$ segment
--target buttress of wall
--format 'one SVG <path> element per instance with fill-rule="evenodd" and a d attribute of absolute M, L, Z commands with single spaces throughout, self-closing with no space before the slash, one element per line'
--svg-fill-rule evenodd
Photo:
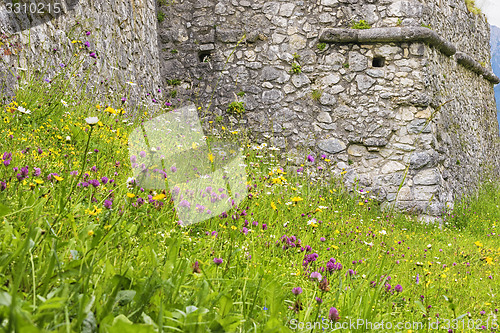
<path fill-rule="evenodd" d="M 11 65 L 15 75 L 18 64 L 18 56 L 20 57 L 20 67 L 49 72 L 43 77 L 50 80 L 61 70 L 61 64 L 66 65 L 72 54 L 78 48 L 83 47 L 88 54 L 94 51 L 97 55 L 96 61 L 88 55 L 83 65 L 83 72 L 91 66 L 91 79 L 87 88 L 99 87 L 102 94 L 109 98 L 126 97 L 133 100 L 145 95 L 145 91 L 156 91 L 159 86 L 159 58 L 157 40 L 155 0 L 121 0 L 117 1 L 107 0 L 100 1 L 80 0 L 71 11 L 65 6 L 65 13 L 53 19 L 37 25 L 30 24 L 22 14 L 18 18 L 7 14 L 5 6 L 0 5 L 1 29 L 7 34 L 16 31 L 25 50 L 18 55 L 3 56 L 1 62 Z M 87 41 L 91 44 L 87 47 L 82 44 Z M 84 35 L 86 30 L 92 33 L 88 36 Z M 134 85 L 125 83 L 131 81 Z"/>
<path fill-rule="evenodd" d="M 437 113 L 434 122 L 436 131 L 434 133 L 438 151 L 442 157 L 442 162 L 439 167 L 443 180 L 443 193 L 447 193 L 455 199 L 459 198 L 465 194 L 471 194 L 478 182 L 498 177 L 500 173 L 500 140 L 496 107 L 494 97 L 493 84 L 482 77 L 459 64 L 451 57 L 447 57 L 434 50 L 429 50 L 429 64 L 427 71 L 430 89 L 432 93 L 434 110 L 439 105 L 446 103 Z"/>

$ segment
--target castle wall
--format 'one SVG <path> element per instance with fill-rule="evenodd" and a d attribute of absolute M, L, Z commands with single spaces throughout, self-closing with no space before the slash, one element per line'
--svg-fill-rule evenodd
<path fill-rule="evenodd" d="M 85 76 L 89 67 L 91 75 L 88 87 L 101 87 L 102 97 L 112 97 L 112 92 L 119 96 L 126 96 L 129 100 L 144 97 L 145 91 L 155 91 L 159 86 L 159 60 L 156 25 L 155 0 L 67 0 L 62 2 L 63 13 L 57 14 L 53 13 L 44 15 L 31 14 L 15 15 L 8 12 L 4 1 L 0 1 L 0 34 L 15 35 L 9 40 L 19 42 L 24 50 L 8 55 L 4 52 L 7 46 L 0 47 L 2 55 L 0 71 L 4 78 L 3 83 L 8 77 L 6 87 L 12 94 L 12 76 L 7 70 L 8 66 L 15 77 L 21 74 L 17 67 L 49 71 L 42 77 L 50 80 L 61 71 L 61 64 L 67 65 L 72 54 L 82 49 L 88 56 L 92 51 L 98 55 L 97 59 L 86 56 L 80 74 Z M 84 31 L 91 31 L 91 36 L 85 36 Z M 83 45 L 86 41 L 90 42 L 90 48 Z M 133 82 L 136 86 L 126 84 L 127 80 Z"/>
<path fill-rule="evenodd" d="M 353 1 L 349 0 L 287 1 L 185 0 L 159 9 L 168 17 L 159 27 L 163 83 L 167 85 L 177 79 L 183 81 L 181 85 L 170 86 L 170 90 L 211 108 L 206 117 L 222 116 L 251 130 L 256 140 L 266 140 L 288 152 L 290 157 L 299 164 L 307 153 L 324 154 L 333 161 L 333 171 L 325 164 L 323 173 L 346 171 L 344 179 L 350 187 L 358 184 L 389 204 L 397 202 L 399 208 L 420 213 L 438 214 L 477 179 L 485 165 L 499 166 L 494 156 L 499 147 L 493 144 L 499 132 L 494 129 L 492 84 L 497 78 L 489 74 L 489 27 L 484 16 L 469 13 L 463 0 L 396 1 L 392 0 Z M 405 27 L 427 27 L 452 50 L 443 54 L 438 46 L 424 39 L 410 38 L 393 43 L 382 35 L 383 42 L 327 42 L 324 49 L 318 48 L 325 28 L 350 28 L 353 21 L 365 20 L 374 28 Z M 246 113 L 240 120 L 226 112 L 228 104 L 236 100 L 245 102 Z M 466 54 L 467 64 L 475 68 L 476 73 L 457 63 L 456 50 Z M 461 141 L 471 140 L 463 145 L 451 129 L 453 123 L 458 123 Z M 436 109 L 448 98 L 454 99 L 435 114 Z M 300 65 L 300 73 L 291 73 L 293 63 Z M 378 67 L 373 58 L 383 58 L 384 66 Z M 478 119 L 479 109 L 485 110 Z M 443 74 L 449 78 L 442 83 Z"/>

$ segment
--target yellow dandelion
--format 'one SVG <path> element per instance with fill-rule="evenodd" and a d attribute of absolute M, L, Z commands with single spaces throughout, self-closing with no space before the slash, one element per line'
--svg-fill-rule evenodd
<path fill-rule="evenodd" d="M 273 210 L 277 210 L 277 207 L 274 202 L 271 202 L 271 206 Z"/>
<path fill-rule="evenodd" d="M 128 192 L 127 195 L 127 197 L 132 198 L 136 197 L 135 196 L 135 194 Z"/>
<path fill-rule="evenodd" d="M 88 233 L 89 236 L 93 236 L 94 235 L 94 231 L 93 230 L 89 230 Z"/>
<path fill-rule="evenodd" d="M 210 153 L 209 155 L 208 153 L 208 159 L 211 160 L 209 161 L 213 163 L 214 159 L 214 155 Z"/>
<path fill-rule="evenodd" d="M 162 193 L 159 194 L 152 197 L 153 200 L 161 200 L 166 197 L 165 196 L 163 193 Z"/>

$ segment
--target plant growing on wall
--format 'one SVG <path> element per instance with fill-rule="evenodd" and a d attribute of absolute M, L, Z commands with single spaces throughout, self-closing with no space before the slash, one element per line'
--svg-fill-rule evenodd
<path fill-rule="evenodd" d="M 351 25 L 351 29 L 370 29 L 371 27 L 370 23 L 369 25 L 365 20 L 361 20 L 357 22 L 355 21 L 353 21 Z"/>
<path fill-rule="evenodd" d="M 481 14 L 481 10 L 476 6 L 475 1 L 476 0 L 465 0 L 465 3 L 467 7 L 468 11 L 476 15 L 480 15 Z"/>
<path fill-rule="evenodd" d="M 291 74 L 298 74 L 302 72 L 301 66 L 298 62 L 298 61 L 300 58 L 300 56 L 296 53 L 294 53 L 293 56 L 292 64 L 291 65 L 292 67 L 290 71 Z"/>
<path fill-rule="evenodd" d="M 244 102 L 234 101 L 228 105 L 227 112 L 231 114 L 238 115 L 245 113 L 245 111 Z"/>

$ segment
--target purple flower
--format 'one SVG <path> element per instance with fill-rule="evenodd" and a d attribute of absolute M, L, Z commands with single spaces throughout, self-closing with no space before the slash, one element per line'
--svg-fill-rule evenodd
<path fill-rule="evenodd" d="M 297 173 L 301 173 L 303 171 L 303 167 L 301 167 L 297 169 Z"/>
<path fill-rule="evenodd" d="M 398 283 L 395 287 L 395 291 L 399 293 L 403 291 L 403 287 L 399 284 Z"/>
<path fill-rule="evenodd" d="M 296 287 L 292 289 L 292 293 L 297 296 L 303 292 L 302 288 L 300 287 Z"/>
<path fill-rule="evenodd" d="M 94 180 L 90 180 L 89 183 L 90 184 L 93 186 L 94 186 L 94 188 L 98 187 L 100 184 L 100 182 L 96 179 L 92 179 Z"/>
<path fill-rule="evenodd" d="M 185 200 L 181 200 L 183 201 L 180 201 L 179 206 L 180 207 L 188 208 L 189 209 L 191 205 L 189 202 L 190 201 Z"/>
<path fill-rule="evenodd" d="M 315 298 L 318 304 L 321 304 L 323 301 L 321 298 L 317 297 Z"/>
<path fill-rule="evenodd" d="M 112 205 L 112 201 L 111 201 L 107 199 L 103 202 L 105 203 L 103 204 L 105 208 L 110 209 Z"/>
<path fill-rule="evenodd" d="M 145 151 L 141 151 L 139 154 L 140 157 L 143 158 L 146 156 L 146 152 Z"/>
<path fill-rule="evenodd" d="M 248 233 L 248 229 L 245 227 L 243 227 L 241 231 L 243 234 L 247 235 Z"/>
<path fill-rule="evenodd" d="M 0 190 L 3 191 L 6 189 L 7 185 L 5 182 L 1 181 L 0 184 Z"/>
<path fill-rule="evenodd" d="M 337 309 L 335 307 L 331 307 L 329 311 L 328 319 L 331 321 L 333 321 L 338 322 L 340 319 L 339 313 Z"/>
<path fill-rule="evenodd" d="M 38 148 L 37 150 L 38 154 L 42 154 L 43 152 L 41 148 Z"/>
<path fill-rule="evenodd" d="M 310 277 L 312 280 L 317 279 L 319 281 L 323 280 L 322 279 L 322 277 L 320 273 L 318 272 L 314 272 L 312 273 L 311 273 Z"/>
<path fill-rule="evenodd" d="M 126 100 L 126 97 L 122 97 L 121 100 L 123 103 L 126 102 L 127 98 Z"/>
<path fill-rule="evenodd" d="M 71 171 L 70 174 L 71 175 L 75 176 L 78 175 L 78 171 L 76 169 L 75 171 Z"/>
<path fill-rule="evenodd" d="M 218 266 L 223 263 L 223 259 L 221 258 L 215 258 L 214 257 L 213 262 Z"/>
<path fill-rule="evenodd" d="M 90 44 L 87 40 L 84 44 L 87 48 L 90 48 Z"/>
<path fill-rule="evenodd" d="M 262 227 L 263 230 L 266 230 L 267 228 L 267 224 L 263 224 Z"/>
<path fill-rule="evenodd" d="M 5 160 L 11 159 L 12 155 L 12 153 L 8 152 L 4 152 L 2 159 Z"/>
<path fill-rule="evenodd" d="M 88 36 L 92 33 L 90 31 L 86 31 L 86 36 Z"/>
<path fill-rule="evenodd" d="M 96 172 L 97 171 L 97 167 L 96 166 L 92 166 L 91 169 L 91 171 Z"/>
<path fill-rule="evenodd" d="M 11 162 L 11 161 L 9 158 L 8 160 L 4 160 L 3 163 L 5 166 L 9 166 Z"/>
<path fill-rule="evenodd" d="M 321 237 L 320 240 L 321 242 L 325 242 L 326 240 L 326 238 L 325 237 Z"/>
<path fill-rule="evenodd" d="M 41 169 L 36 167 L 34 169 L 33 176 L 39 176 L 41 173 Z"/>
<path fill-rule="evenodd" d="M 416 284 L 419 284 L 420 280 L 419 278 L 419 274 L 417 274 L 416 277 Z"/>
<path fill-rule="evenodd" d="M 95 59 L 97 58 L 97 57 L 96 53 L 92 52 L 88 55 L 91 57 Z"/>
<path fill-rule="evenodd" d="M 178 170 L 177 169 L 175 166 L 172 166 L 170 169 L 171 172 L 174 173 Z"/>
<path fill-rule="evenodd" d="M 307 161 L 312 162 L 316 161 L 315 160 L 313 156 L 312 155 L 308 155 L 307 157 Z"/>
<path fill-rule="evenodd" d="M 110 180 L 106 177 L 104 175 L 101 179 L 101 180 L 103 184 L 108 184 L 106 183 Z"/>
<path fill-rule="evenodd" d="M 480 314 L 481 315 L 485 315 L 486 312 L 485 311 L 481 311 Z"/>

